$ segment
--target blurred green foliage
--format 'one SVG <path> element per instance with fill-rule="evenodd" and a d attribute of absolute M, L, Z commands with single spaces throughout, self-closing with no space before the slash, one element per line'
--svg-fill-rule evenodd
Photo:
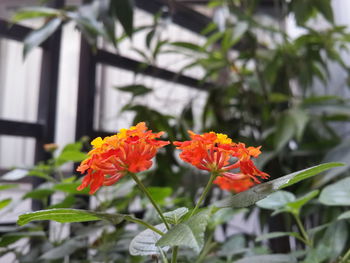
<path fill-rule="evenodd" d="M 143 60 L 136 75 L 140 75 L 147 65 L 157 65 L 159 55 L 171 53 L 183 54 L 190 60 L 180 73 L 184 73 L 191 68 L 201 68 L 205 74 L 198 84 L 209 83 L 208 94 L 200 119 L 194 118 L 193 105 L 190 101 L 179 116 L 170 116 L 150 107 L 139 103 L 135 98 L 146 98 L 154 89 L 137 82 L 117 88 L 132 95 L 130 102 L 123 107 L 123 111 L 135 112 L 134 122 L 147 121 L 151 129 L 166 131 L 170 140 L 182 140 L 187 138 L 186 130 L 198 127 L 203 131 L 215 131 L 228 134 L 233 140 L 256 146 L 262 145 L 263 154 L 257 164 L 273 178 L 323 162 L 334 161 L 345 162 L 344 166 L 327 171 L 321 176 L 288 189 L 293 192 L 280 191 L 259 202 L 261 225 L 271 229 L 270 215 L 282 214 L 282 224 L 279 231 L 257 237 L 249 234 L 226 236 L 224 227 L 224 243 L 214 240 L 213 231 L 207 233 L 207 240 L 197 262 L 297 262 L 346 262 L 341 257 L 350 246 L 346 208 L 350 201 L 347 188 L 350 162 L 350 150 L 346 127 L 350 119 L 349 99 L 336 93 L 333 85 L 333 66 L 342 71 L 346 77 L 344 86 L 348 86 L 350 68 L 346 62 L 350 38 L 347 27 L 336 25 L 330 0 L 292 1 L 276 1 L 276 14 L 272 17 L 262 13 L 260 9 L 262 1 L 217 0 L 209 2 L 208 9 L 223 9 L 224 26 L 211 22 L 202 32 L 205 39 L 203 44 L 180 41 L 171 41 L 162 36 L 162 13 L 154 15 L 153 24 L 133 27 L 133 2 L 128 0 L 113 0 L 109 1 L 96 1 L 76 7 L 67 7 L 59 10 L 40 6 L 19 10 L 14 17 L 14 22 L 41 17 L 46 19 L 41 28 L 30 33 L 25 41 L 24 55 L 41 43 L 62 25 L 72 21 L 91 45 L 96 48 L 97 39 L 102 38 L 117 47 L 120 42 L 140 32 L 145 32 L 145 49 L 133 48 Z M 128 257 L 128 244 L 137 231 L 115 226 L 111 228 L 100 222 L 73 227 L 74 237 L 50 242 L 44 231 L 44 225 L 36 224 L 4 230 L 0 242 L 1 246 L 7 248 L 2 253 L 14 251 L 9 245 L 22 238 L 30 237 L 40 242 L 28 253 L 15 252 L 20 263 L 38 261 L 39 255 L 42 262 L 61 262 L 62 256 L 74 254 L 73 258 L 82 259 L 86 247 L 95 252 L 91 258 L 92 262 L 150 262 L 152 258 Z M 178 162 L 173 148 L 169 147 L 155 157 L 157 166 L 145 175 L 156 199 L 168 209 L 184 206 L 189 206 L 199 187 L 206 178 Z M 46 208 L 66 208 L 83 206 L 86 199 L 76 195 L 77 177 L 59 178 L 58 168 L 68 161 L 79 162 L 83 157 L 79 143 L 66 147 L 59 156 L 46 163 L 38 164 L 28 175 L 43 177 L 47 182 L 23 197 L 40 199 L 46 205 L 51 194 L 59 192 L 65 196 L 60 202 Z M 140 198 L 131 182 L 126 180 L 112 187 L 110 193 L 97 202 L 96 211 L 115 210 L 119 212 L 128 211 L 130 203 Z M 299 240 L 289 254 L 269 254 L 280 250 L 275 246 L 267 246 L 266 240 L 288 235 Z M 288 17 L 294 18 L 302 33 L 296 38 L 289 36 L 284 23 Z M 135 212 L 138 217 L 157 222 L 152 211 L 141 201 L 141 208 Z M 100 231 L 91 244 L 82 242 L 88 235 Z M 183 262 L 193 262 L 193 254 L 184 250 Z M 326 25 L 321 29 L 316 29 L 314 21 L 322 21 Z M 122 25 L 123 32 L 116 32 L 116 20 Z M 1 209 L 11 203 L 6 198 L 0 204 Z M 308 226 L 299 233 L 296 229 L 301 223 Z M 232 217 L 223 215 L 221 223 L 227 222 Z"/>

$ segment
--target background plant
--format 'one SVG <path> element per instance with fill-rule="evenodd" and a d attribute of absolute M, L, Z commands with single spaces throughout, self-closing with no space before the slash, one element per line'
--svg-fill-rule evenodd
<path fill-rule="evenodd" d="M 22 10 L 15 17 L 15 21 L 40 16 L 47 19 L 43 28 L 33 32 L 27 39 L 25 53 L 46 39 L 56 28 L 72 20 L 93 46 L 99 36 L 115 44 L 125 39 L 125 35 L 137 34 L 140 30 L 148 30 L 147 39 L 149 50 L 141 50 L 147 63 L 157 63 L 157 56 L 163 52 L 182 52 L 192 60 L 183 71 L 191 67 L 199 66 L 206 72 L 203 81 L 211 84 L 200 124 L 202 131 L 214 130 L 226 133 L 236 141 L 243 141 L 250 145 L 262 145 L 266 156 L 259 165 L 275 179 L 281 175 L 326 161 L 343 161 L 346 165 L 326 172 L 323 176 L 290 189 L 298 197 L 306 195 L 310 189 L 321 189 L 320 201 L 312 201 L 306 204 L 299 216 L 308 229 L 335 221 L 340 230 L 344 222 L 336 220 L 349 204 L 346 197 L 336 204 L 328 200 L 320 205 L 322 194 L 329 187 L 339 187 L 337 182 L 348 175 L 349 149 L 345 131 L 342 125 L 349 121 L 349 110 L 348 99 L 334 94 L 330 85 L 331 74 L 329 66 L 331 61 L 348 73 L 348 66 L 343 59 L 343 51 L 346 51 L 349 36 L 345 27 L 335 25 L 330 1 L 313 1 L 311 5 L 298 1 L 282 1 L 279 16 L 282 21 L 287 15 L 294 15 L 298 25 L 304 29 L 304 33 L 295 39 L 289 37 L 284 28 L 275 21 L 266 24 L 257 11 L 259 1 L 212 1 L 210 8 L 223 7 L 230 11 L 226 18 L 225 27 L 221 29 L 214 23 L 202 32 L 207 36 L 207 41 L 202 47 L 189 42 L 170 42 L 153 32 L 163 30 L 159 26 L 159 15 L 155 17 L 153 25 L 132 29 L 132 9 L 126 8 L 125 16 L 120 18 L 112 5 L 100 5 L 96 1 L 81 8 L 60 10 L 37 8 Z M 167 131 L 170 138 L 184 139 L 186 130 L 194 127 L 198 120 L 194 118 L 191 103 L 180 116 L 167 116 L 151 108 L 138 104 L 133 99 L 123 110 L 135 111 L 135 122 L 148 118 L 152 129 Z M 180 183 L 172 179 L 182 177 L 184 181 L 191 181 L 194 172 L 178 164 L 172 149 L 156 157 L 158 165 L 146 178 L 153 185 L 161 186 L 171 181 L 175 184 Z M 295 225 L 290 222 L 295 215 L 289 211 L 279 211 L 270 225 L 270 231 L 294 231 Z M 322 250 L 322 245 L 343 240 L 344 247 L 349 247 L 347 231 L 339 231 L 342 236 L 336 240 L 326 240 L 327 231 L 334 231 L 326 228 L 319 228 L 312 242 Z M 232 237 L 232 246 L 244 250 L 246 242 L 256 237 L 246 236 Z M 144 87 L 138 93 L 134 82 L 127 88 L 123 87 L 125 92 L 130 92 L 136 97 L 143 96 L 152 91 Z M 315 17 L 323 17 L 329 24 L 325 30 L 317 30 L 312 27 L 312 22 Z M 120 20 L 127 34 L 114 35 L 112 23 L 116 19 Z M 321 255 L 314 262 L 325 262 L 336 258 L 342 251 L 335 255 Z M 271 241 L 270 246 L 274 252 L 286 252 L 286 246 L 281 246 L 282 242 L 278 241 L 278 247 Z M 260 214 L 262 224 L 267 221 L 270 211 L 262 210 Z M 231 260 L 241 253 L 231 255 L 226 245 L 227 260 Z M 169 169 L 166 164 L 172 162 L 179 169 Z M 215 245 L 209 244 L 208 253 L 215 250 Z M 280 229 L 275 229 L 274 222 L 279 222 Z M 296 250 L 303 245 L 298 244 L 291 250 Z M 284 241 L 290 251 L 289 240 Z M 125 6 L 130 7 L 130 2 L 125 1 Z M 152 176 L 162 173 L 165 177 Z M 189 189 L 193 191 L 191 197 L 195 196 L 195 189 Z M 296 201 L 290 196 L 289 202 Z M 270 38 L 261 38 L 261 34 Z M 314 257 L 321 253 L 314 252 Z"/>

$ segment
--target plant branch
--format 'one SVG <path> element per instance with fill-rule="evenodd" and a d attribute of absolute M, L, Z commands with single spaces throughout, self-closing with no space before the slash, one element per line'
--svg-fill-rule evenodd
<path fill-rule="evenodd" d="M 151 230 L 162 236 L 163 234 L 164 236 L 164 233 L 158 229 L 144 221 L 140 219 L 134 217 L 128 216 L 124 218 L 126 219 L 125 220 L 135 223 L 142 225 Z"/>
<path fill-rule="evenodd" d="M 170 229 L 169 225 L 166 221 L 163 214 L 153 198 L 147 189 L 139 179 L 134 173 L 130 173 L 130 174 L 134 180 L 137 184 L 141 191 L 147 196 L 149 200 L 152 204 L 154 208 L 155 208 L 163 222 L 168 230 Z"/>
<path fill-rule="evenodd" d="M 306 231 L 302 223 L 298 214 L 294 214 L 293 212 L 293 215 L 296 221 L 300 231 L 303 237 L 304 241 L 305 244 L 311 247 L 313 247 L 312 241 Z"/>
<path fill-rule="evenodd" d="M 190 217 L 192 217 L 198 209 L 202 202 L 204 200 L 208 193 L 211 188 L 212 184 L 214 180 L 217 176 L 217 174 L 216 173 L 212 173 L 208 182 L 204 190 L 197 203 L 195 207 L 192 211 L 190 215 Z"/>

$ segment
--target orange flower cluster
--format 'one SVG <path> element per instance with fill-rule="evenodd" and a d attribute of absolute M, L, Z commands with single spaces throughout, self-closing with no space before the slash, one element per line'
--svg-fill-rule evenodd
<path fill-rule="evenodd" d="M 206 170 L 217 174 L 218 175 L 214 182 L 223 189 L 229 191 L 240 192 L 248 189 L 256 183 L 260 183 L 259 178 L 264 179 L 268 178 L 269 175 L 257 169 L 252 160 L 251 159 L 252 157 L 257 158 L 261 152 L 259 147 L 247 147 L 242 143 L 235 143 L 226 135 L 213 132 L 205 133 L 202 135 L 196 134 L 189 130 L 191 141 L 178 142 L 174 142 L 178 149 L 182 150 L 180 157 L 183 160 L 191 164 L 199 169 Z M 239 169 L 239 172 L 229 172 L 234 169 Z"/>
<path fill-rule="evenodd" d="M 154 133 L 148 129 L 144 122 L 142 122 L 128 129 L 121 129 L 118 134 L 104 138 L 99 137 L 91 142 L 93 149 L 88 153 L 89 157 L 81 163 L 77 170 L 83 174 L 87 171 L 87 175 L 83 179 L 82 184 L 76 189 L 81 190 L 89 186 L 90 186 L 90 194 L 94 193 L 103 185 L 108 186 L 115 183 L 129 172 L 136 173 L 149 169 L 152 164 L 152 159 L 156 154 L 158 149 L 171 143 L 167 141 L 156 140 L 165 133 L 164 132 Z"/>

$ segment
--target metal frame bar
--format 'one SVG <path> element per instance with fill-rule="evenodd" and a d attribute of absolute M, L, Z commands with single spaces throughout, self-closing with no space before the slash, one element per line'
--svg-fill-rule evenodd
<path fill-rule="evenodd" d="M 43 136 L 44 125 L 36 123 L 24 122 L 13 121 L 5 120 L 0 120 L 0 133 L 1 135 L 22 136 L 31 137 L 39 139 Z"/>
<path fill-rule="evenodd" d="M 166 7 L 169 11 L 172 22 L 184 28 L 192 31 L 196 33 L 200 33 L 211 21 L 210 18 L 188 7 L 181 3 L 175 1 L 159 0 L 135 0 L 135 6 L 141 9 L 152 14 L 154 14 L 160 11 Z"/>
<path fill-rule="evenodd" d="M 164 80 L 181 84 L 189 87 L 194 88 L 201 90 L 206 90 L 210 87 L 210 83 L 203 83 L 198 79 L 183 75 L 164 69 L 155 66 L 149 65 L 145 68 L 143 63 L 139 61 L 128 58 L 103 50 L 99 49 L 95 56 L 97 62 L 115 67 L 121 68 L 127 70 L 137 72 L 141 74 Z"/>
<path fill-rule="evenodd" d="M 38 108 L 37 123 L 23 122 L 0 119 L 0 134 L 13 135 L 11 136 L 33 137 L 36 139 L 35 152 L 35 163 L 48 159 L 52 156 L 44 151 L 43 144 L 54 142 L 56 119 L 56 110 L 58 87 L 59 61 L 61 45 L 61 30 L 58 30 L 40 46 L 43 51 L 41 63 L 41 67 Z M 21 42 L 25 39 L 25 38 L 32 30 L 31 28 L 16 24 L 12 24 L 0 19 L 0 37 Z M 64 6 L 64 0 L 55 0 L 51 2 L 50 6 L 56 8 L 60 8 Z M 33 177 L 31 182 L 34 188 L 43 182 L 41 179 Z M 42 208 L 41 202 L 33 201 L 32 204 L 32 209 L 35 210 Z"/>

